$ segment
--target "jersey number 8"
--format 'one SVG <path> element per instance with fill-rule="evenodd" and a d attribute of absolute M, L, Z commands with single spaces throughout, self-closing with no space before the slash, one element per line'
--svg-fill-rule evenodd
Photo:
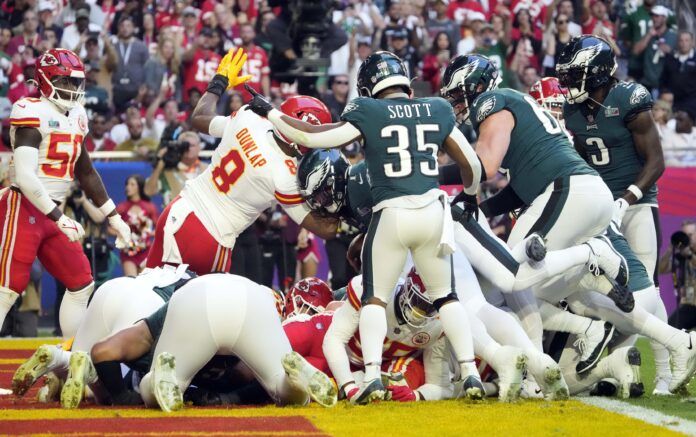
<path fill-rule="evenodd" d="M 396 145 L 386 147 L 387 154 L 394 155 L 398 155 L 398 159 L 399 163 L 398 167 L 393 163 L 384 164 L 384 172 L 387 177 L 393 178 L 408 177 L 413 173 L 413 161 L 410 147 L 409 128 L 403 125 L 390 125 L 383 128 L 380 133 L 381 139 L 396 138 Z M 420 173 L 426 176 L 438 176 L 437 159 L 437 152 L 440 147 L 436 144 L 426 142 L 426 133 L 431 132 L 435 133 L 439 132 L 439 125 L 433 124 L 415 125 L 417 145 L 418 152 L 425 152 L 429 151 L 432 156 L 432 160 L 424 160 L 419 163 L 419 169 Z"/>

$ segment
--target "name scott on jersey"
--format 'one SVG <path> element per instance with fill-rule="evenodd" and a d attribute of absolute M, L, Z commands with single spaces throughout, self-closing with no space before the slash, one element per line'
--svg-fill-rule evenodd
<path fill-rule="evenodd" d="M 421 109 L 424 109 L 424 113 L 427 113 L 427 116 L 431 116 L 431 112 L 430 103 L 412 103 L 410 104 L 406 104 L 390 105 L 387 107 L 390 115 L 389 119 L 400 118 L 404 118 L 421 117 Z"/>

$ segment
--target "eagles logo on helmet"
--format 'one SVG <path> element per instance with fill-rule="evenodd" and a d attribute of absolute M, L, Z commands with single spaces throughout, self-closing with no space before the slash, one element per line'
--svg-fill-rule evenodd
<path fill-rule="evenodd" d="M 446 68 L 442 80 L 443 86 L 440 90 L 441 96 L 449 101 L 453 108 L 459 124 L 470 121 L 470 108 L 476 98 L 484 92 L 497 88 L 501 80 L 496 66 L 486 57 L 482 55 L 460 55 L 453 59 Z"/>
<path fill-rule="evenodd" d="M 401 59 L 396 55 L 387 51 L 378 51 L 367 57 L 359 67 L 357 79 L 357 86 L 359 95 L 365 97 L 376 97 L 381 91 L 394 86 L 399 86 L 408 94 L 411 90 L 411 82 L 406 68 Z"/>
<path fill-rule="evenodd" d="M 606 40 L 600 37 L 591 35 L 584 35 L 570 40 L 560 53 L 556 68 L 560 85 L 567 89 L 566 99 L 570 104 L 582 103 L 588 99 L 591 92 L 607 84 L 616 70 L 617 65 L 612 47 Z"/>
<path fill-rule="evenodd" d="M 331 214 L 338 212 L 343 206 L 345 202 L 346 174 L 350 164 L 338 150 L 316 149 L 303 156 L 299 164 L 297 174 L 300 192 L 310 209 L 317 211 L 325 211 Z"/>
<path fill-rule="evenodd" d="M 308 277 L 297 282 L 285 295 L 284 316 L 286 318 L 302 314 L 312 315 L 318 313 L 323 312 L 328 304 L 333 300 L 333 295 L 331 289 L 325 282 L 318 278 L 314 277 Z"/>

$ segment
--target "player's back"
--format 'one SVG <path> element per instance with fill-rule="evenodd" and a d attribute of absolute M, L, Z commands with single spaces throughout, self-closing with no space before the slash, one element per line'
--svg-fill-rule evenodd
<path fill-rule="evenodd" d="M 455 125 L 454 115 L 450 106 L 443 98 L 422 98 L 414 99 L 404 98 L 376 99 L 359 97 L 350 102 L 340 118 L 354 125 L 361 131 L 364 142 L 365 154 L 372 194 L 375 204 L 398 197 L 420 195 L 438 187 L 438 176 L 437 153 Z"/>
<path fill-rule="evenodd" d="M 276 201 L 287 204 L 302 202 L 298 192 L 296 178 L 296 160 L 282 152 L 271 136 L 272 125 L 266 120 L 249 111 L 242 109 L 227 122 L 220 144 L 213 153 L 211 163 L 203 174 L 192 180 L 187 182 L 182 194 L 192 205 L 196 214 L 209 232 L 222 243 L 231 242 L 258 217 L 261 212 L 268 208 Z"/>
<path fill-rule="evenodd" d="M 629 185 L 633 184 L 644 165 L 644 160 L 639 156 L 634 144 L 632 133 L 626 126 L 628 117 L 652 106 L 652 99 L 647 89 L 638 83 L 618 82 L 609 91 L 597 114 L 589 114 L 581 104 L 565 104 L 564 109 L 564 116 L 567 128 L 573 133 L 575 140 L 579 142 L 585 150 L 588 162 L 601 176 L 616 198 L 621 197 Z M 638 203 L 657 203 L 657 188 L 654 184 Z"/>
<path fill-rule="evenodd" d="M 23 98 L 14 103 L 10 117 L 10 139 L 13 149 L 21 145 L 14 140 L 17 128 L 34 128 L 40 132 L 42 139 L 39 146 L 39 157 L 37 173 L 39 180 L 46 189 L 51 199 L 60 203 L 65 199 L 75 175 L 75 165 L 80 155 L 84 138 L 88 132 L 88 121 L 84 107 L 78 105 L 67 113 L 60 112 L 54 104 L 43 98 Z M 16 185 L 16 175 L 11 164 L 10 175 L 12 182 Z"/>
<path fill-rule="evenodd" d="M 347 198 L 347 203 L 345 209 L 341 211 L 342 218 L 363 232 L 367 230 L 371 218 L 372 208 L 374 204 L 368 179 L 367 167 L 365 161 L 361 162 L 351 166 L 348 172 L 346 184 Z"/>
<path fill-rule="evenodd" d="M 511 133 L 509 146 L 500 167 L 507 171 L 511 186 L 517 195 L 528 205 L 551 183 L 558 178 L 581 174 L 596 174 L 574 150 L 566 133 L 556 119 L 547 111 L 540 107 L 532 97 L 511 89 L 497 89 L 483 93 L 473 102 L 470 118 L 477 133 L 481 123 L 489 116 L 503 110 L 508 110 L 514 117 L 515 125 Z"/>

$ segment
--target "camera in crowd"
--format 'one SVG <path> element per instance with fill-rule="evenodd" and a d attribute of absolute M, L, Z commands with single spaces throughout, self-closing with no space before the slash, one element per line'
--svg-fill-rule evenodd
<path fill-rule="evenodd" d="M 671 243 L 673 250 L 673 257 L 677 259 L 688 259 L 692 256 L 690 248 L 690 238 L 684 231 L 678 231 L 673 233 L 671 237 Z"/>
<path fill-rule="evenodd" d="M 166 148 L 166 151 L 162 157 L 165 169 L 173 169 L 177 168 L 178 164 L 181 160 L 183 156 L 189 149 L 191 145 L 188 141 L 168 140 L 164 140 L 160 142 L 159 149 Z"/>

